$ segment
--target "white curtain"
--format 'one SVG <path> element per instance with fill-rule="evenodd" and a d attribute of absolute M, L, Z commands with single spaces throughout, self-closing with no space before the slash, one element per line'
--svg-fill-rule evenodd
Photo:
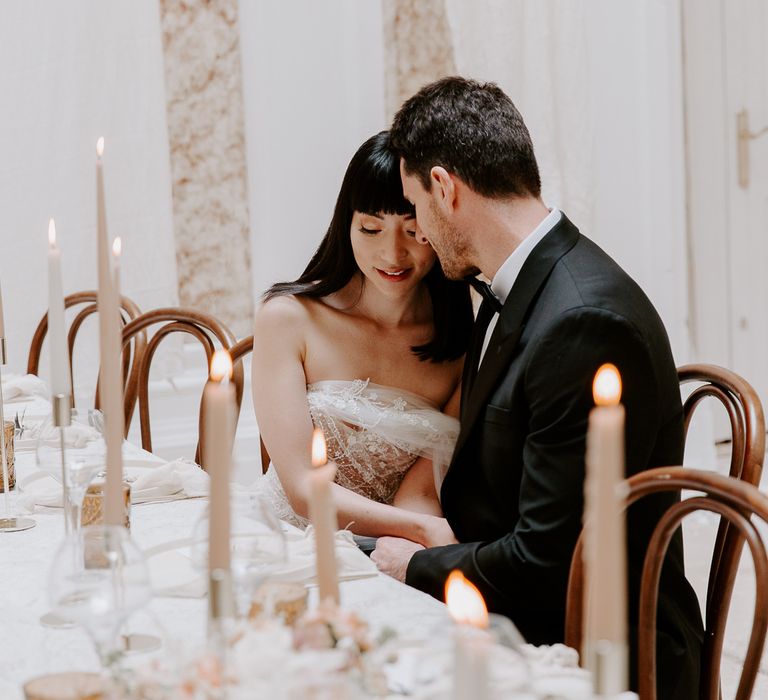
<path fill-rule="evenodd" d="M 54 216 L 63 259 L 64 294 L 96 287 L 95 143 L 98 136 L 106 136 L 105 167 L 109 232 L 123 238 L 122 289 L 144 309 L 176 303 L 177 283 L 171 212 L 171 196 L 159 12 L 157 0 L 113 0 L 108 3 L 97 0 L 62 3 L 55 0 L 10 0 L 0 3 L 0 213 L 0 278 L 2 282 L 11 370 L 23 371 L 31 334 L 47 307 L 47 218 Z M 77 346 L 91 349 L 91 355 L 75 360 L 91 369 L 90 384 L 95 380 L 96 343 L 84 342 Z M 41 371 L 47 377 L 48 366 L 44 356 Z"/>
<path fill-rule="evenodd" d="M 383 30 L 380 4 L 355 0 L 297 0 L 269 3 L 243 1 L 239 3 L 251 227 L 253 288 L 257 297 L 273 282 L 295 278 L 302 272 L 327 229 L 346 166 L 353 153 L 366 138 L 387 127 L 384 108 Z"/>
<path fill-rule="evenodd" d="M 688 359 L 687 303 L 680 23 L 678 3 L 665 0 L 628 0 L 620 3 L 610 0 L 487 0 L 477 3 L 447 0 L 458 73 L 499 83 L 519 107 L 531 131 L 541 169 L 544 201 L 562 208 L 581 230 L 607 250 L 646 290 L 666 323 L 678 364 Z"/>

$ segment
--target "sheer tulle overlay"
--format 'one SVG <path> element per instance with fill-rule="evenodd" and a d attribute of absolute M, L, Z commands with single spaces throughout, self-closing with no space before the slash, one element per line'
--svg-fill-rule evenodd
<path fill-rule="evenodd" d="M 326 380 L 307 385 L 307 397 L 313 424 L 322 429 L 327 441 L 328 458 L 337 464 L 336 483 L 381 503 L 391 503 L 405 474 L 418 457 L 423 456 L 432 460 L 436 487 L 438 491 L 450 460 L 459 429 L 459 420 L 444 414 L 424 398 L 403 390 L 374 384 L 365 380 Z M 292 510 L 272 463 L 260 484 L 279 517 L 304 528 L 309 523 Z"/>

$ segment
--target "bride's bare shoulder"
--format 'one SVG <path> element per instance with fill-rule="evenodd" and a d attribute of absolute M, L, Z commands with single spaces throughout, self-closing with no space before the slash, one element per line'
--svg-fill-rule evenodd
<path fill-rule="evenodd" d="M 323 299 L 316 299 L 304 296 L 284 295 L 272 298 L 261 305 L 255 313 L 255 326 L 257 331 L 267 331 L 271 332 L 280 331 L 282 336 L 290 328 L 297 330 L 304 329 L 318 322 L 318 316 L 328 312 L 330 308 Z"/>
<path fill-rule="evenodd" d="M 256 327 L 266 327 L 272 329 L 288 322 L 293 323 L 306 321 L 308 315 L 304 300 L 293 295 L 282 295 L 273 297 L 259 306 L 255 314 Z"/>

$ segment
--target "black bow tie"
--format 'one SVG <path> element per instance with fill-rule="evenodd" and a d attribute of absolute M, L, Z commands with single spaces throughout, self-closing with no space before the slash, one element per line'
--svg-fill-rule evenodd
<path fill-rule="evenodd" d="M 488 283 L 482 281 L 475 277 L 469 276 L 464 279 L 476 290 L 495 313 L 499 313 L 502 309 L 502 305 L 500 301 L 496 296 Z"/>

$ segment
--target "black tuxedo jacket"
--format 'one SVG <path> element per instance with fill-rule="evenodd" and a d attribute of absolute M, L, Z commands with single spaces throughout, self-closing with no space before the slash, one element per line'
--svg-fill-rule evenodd
<path fill-rule="evenodd" d="M 408 565 L 406 582 L 443 600 L 445 580 L 452 569 L 459 569 L 480 588 L 490 610 L 508 615 L 534 645 L 563 641 L 565 600 L 571 556 L 582 525 L 585 440 L 594 373 L 605 361 L 615 364 L 621 373 L 626 414 L 626 470 L 627 476 L 652 467 L 681 464 L 683 453 L 682 407 L 676 370 L 665 329 L 650 301 L 636 284 L 605 252 L 584 237 L 564 215 L 529 255 L 505 303 L 476 377 L 465 375 L 459 439 L 441 491 L 442 508 L 460 544 L 417 551 Z M 660 698 L 697 698 L 700 651 L 703 633 L 697 597 L 684 576 L 682 536 L 673 540 L 661 579 L 658 621 Z M 660 495 L 643 499 L 630 509 L 627 520 L 631 643 L 635 640 L 640 571 L 650 535 L 660 516 L 677 496 Z"/>

